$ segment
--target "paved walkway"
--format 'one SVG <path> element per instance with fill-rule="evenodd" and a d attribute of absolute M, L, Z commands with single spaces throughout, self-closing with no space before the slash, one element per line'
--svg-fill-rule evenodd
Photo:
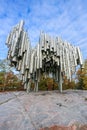
<path fill-rule="evenodd" d="M 69 91 L 64 91 L 61 95 L 58 91 L 42 92 L 38 92 L 36 93 L 32 92 L 28 94 L 25 92 L 12 92 L 0 93 L 0 130 L 41 130 L 39 129 L 44 128 L 46 129 L 48 127 L 52 128 L 52 126 L 57 125 L 62 126 L 66 126 L 64 127 L 70 126 L 70 128 L 73 124 L 84 125 L 82 124 L 87 124 L 87 91 L 77 91 L 67 90 Z M 50 129 L 53 130 L 55 129 Z"/>

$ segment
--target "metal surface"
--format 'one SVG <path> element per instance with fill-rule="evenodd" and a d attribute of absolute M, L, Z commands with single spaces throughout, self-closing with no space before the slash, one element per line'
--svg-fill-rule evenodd
<path fill-rule="evenodd" d="M 10 61 L 12 63 L 10 64 L 15 66 L 17 70 L 19 70 L 22 76 L 22 79 L 24 84 L 24 88 L 28 90 L 26 91 L 30 91 L 31 78 L 34 81 L 35 85 L 35 91 L 38 91 L 38 83 L 40 79 L 41 74 L 44 73 L 45 73 L 46 76 L 50 74 L 51 73 L 54 79 L 58 82 L 60 91 L 61 93 L 62 91 L 63 76 L 64 76 L 68 77 L 66 78 L 72 80 L 71 78 L 73 74 L 74 74 L 76 69 L 75 69 L 77 65 L 82 65 L 83 64 L 81 51 L 80 51 L 79 47 L 72 46 L 72 45 L 58 37 L 54 38 L 49 36 L 48 34 L 41 32 L 40 34 L 39 41 L 36 48 L 32 49 L 28 35 L 26 31 L 25 32 L 23 26 L 24 22 L 22 20 L 19 24 L 14 27 L 7 38 L 6 43 L 9 49 L 8 54 L 8 58 Z"/>

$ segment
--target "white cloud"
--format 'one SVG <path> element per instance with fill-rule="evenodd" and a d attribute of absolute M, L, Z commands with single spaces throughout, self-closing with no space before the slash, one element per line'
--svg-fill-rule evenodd
<path fill-rule="evenodd" d="M 5 52 L 7 52 L 7 49 L 4 44 L 5 42 L 6 36 L 9 32 L 12 26 L 16 24 L 22 19 L 26 20 L 25 21 L 25 27 L 28 31 L 28 32 L 32 45 L 35 46 L 38 41 L 39 37 L 40 30 L 44 30 L 43 31 L 52 35 L 56 35 L 62 36 L 63 39 L 68 41 L 72 43 L 74 45 L 78 45 L 83 49 L 81 49 L 83 53 L 84 58 L 86 58 L 87 56 L 87 54 L 84 53 L 86 49 L 87 35 L 87 7 L 86 9 L 87 1 L 85 0 L 75 0 L 77 1 L 69 0 L 70 1 L 62 0 L 37 0 L 39 1 L 31 0 L 9 0 L 11 1 L 5 0 L 1 0 L 0 3 L 0 47 L 2 47 L 0 58 L 2 53 L 3 48 L 5 48 Z M 6 53 L 5 53 L 3 57 L 6 57 Z"/>

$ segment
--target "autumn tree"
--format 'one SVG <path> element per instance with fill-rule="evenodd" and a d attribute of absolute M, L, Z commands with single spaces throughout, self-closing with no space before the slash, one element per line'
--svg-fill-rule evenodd
<path fill-rule="evenodd" d="M 84 67 L 85 68 L 81 69 L 78 70 L 76 75 L 78 75 L 76 77 L 78 81 L 76 87 L 78 89 L 87 90 L 87 58 L 84 62 Z"/>
<path fill-rule="evenodd" d="M 10 67 L 8 61 L 4 59 L 5 60 L 0 60 L 0 91 L 11 90 L 18 90 L 23 88 L 22 83 L 18 77 L 16 75 L 15 73 L 14 75 L 13 68 Z"/>
<path fill-rule="evenodd" d="M 22 82 L 21 82 L 19 78 L 18 80 L 18 77 L 12 72 L 8 72 L 6 78 L 6 86 L 5 84 L 6 88 L 6 89 L 11 90 L 17 90 L 22 87 L 24 86 L 22 86 Z"/>
<path fill-rule="evenodd" d="M 44 73 L 42 76 L 41 74 L 41 78 L 38 86 L 39 90 L 47 91 L 48 90 L 58 90 L 58 83 L 56 83 L 54 79 L 50 77 L 45 77 Z"/>
<path fill-rule="evenodd" d="M 87 60 L 86 58 L 84 65 L 84 69 L 83 72 L 84 70 L 84 74 L 83 81 L 84 85 L 83 89 L 87 90 Z"/>
<path fill-rule="evenodd" d="M 69 81 L 71 80 L 67 79 L 67 77 L 65 75 L 63 78 L 63 90 L 70 89 L 75 89 L 75 81 L 73 80 Z"/>

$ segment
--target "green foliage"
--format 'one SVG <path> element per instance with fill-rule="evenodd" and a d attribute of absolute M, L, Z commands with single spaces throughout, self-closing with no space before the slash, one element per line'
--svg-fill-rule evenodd
<path fill-rule="evenodd" d="M 80 68 L 77 72 L 77 77 L 76 77 L 78 81 L 76 85 L 77 90 L 78 89 L 87 90 L 87 60 L 85 60 L 84 64 L 84 68 L 81 70 Z"/>
<path fill-rule="evenodd" d="M 49 77 L 45 78 L 44 74 L 43 76 L 42 74 L 41 77 L 39 84 L 38 82 L 38 89 L 42 91 L 54 90 L 58 90 L 58 85 L 53 79 Z M 31 84 L 31 90 L 34 90 L 35 85 L 32 81 Z"/>
<path fill-rule="evenodd" d="M 9 64 L 8 60 L 4 59 L 5 60 L 0 60 L 0 71 L 3 72 L 8 72 L 12 70 L 12 69 L 9 65 Z"/>
<path fill-rule="evenodd" d="M 4 60 L 0 60 L 0 91 L 4 91 L 7 90 L 5 91 L 10 90 L 23 90 L 22 82 L 18 79 L 16 75 L 12 72 L 13 68 L 9 66 L 9 64 L 7 60 L 5 58 Z"/>
<path fill-rule="evenodd" d="M 23 89 L 22 82 L 18 79 L 16 75 L 15 76 L 13 72 L 9 72 L 5 73 L 6 72 L 0 72 L 0 91 L 4 91 L 7 90 L 5 91 L 10 90 L 22 90 Z"/>
<path fill-rule="evenodd" d="M 8 62 L 6 60 L 2 60 L 2 62 L 0 59 L 0 91 L 15 90 L 23 90 L 22 82 L 18 79 L 16 75 L 13 75 L 15 74 L 11 71 L 11 67 L 9 67 Z M 76 74 L 76 78 L 78 81 L 75 85 L 75 81 L 71 81 L 71 82 L 66 78 L 68 77 L 63 77 L 63 90 L 70 89 L 78 89 L 87 90 L 87 60 L 85 60 L 84 65 L 84 69 L 81 70 L 81 69 L 78 70 Z M 53 79 L 49 77 L 45 78 L 45 76 L 43 75 L 41 75 L 41 78 L 38 86 L 39 90 L 43 91 L 52 90 L 58 90 L 58 85 Z M 33 84 L 35 83 L 31 82 L 31 90 L 34 90 L 35 85 Z"/>
<path fill-rule="evenodd" d="M 58 90 L 58 85 L 53 79 L 49 77 L 45 78 L 44 77 L 42 78 L 41 79 L 39 83 L 39 90 L 44 90 L 42 91 L 47 90 Z"/>
<path fill-rule="evenodd" d="M 70 89 L 75 89 L 75 81 L 71 81 L 70 83 L 70 79 L 69 81 L 66 76 L 65 76 L 63 80 L 63 90 Z"/>
<path fill-rule="evenodd" d="M 38 85 L 38 89 L 44 91 L 48 90 L 47 89 L 46 79 L 41 79 Z"/>
<path fill-rule="evenodd" d="M 34 89 L 35 84 L 32 82 L 31 83 L 31 87 L 30 88 L 32 92 Z"/>
<path fill-rule="evenodd" d="M 0 72 L 0 84 L 3 84 L 4 82 L 4 72 Z"/>

